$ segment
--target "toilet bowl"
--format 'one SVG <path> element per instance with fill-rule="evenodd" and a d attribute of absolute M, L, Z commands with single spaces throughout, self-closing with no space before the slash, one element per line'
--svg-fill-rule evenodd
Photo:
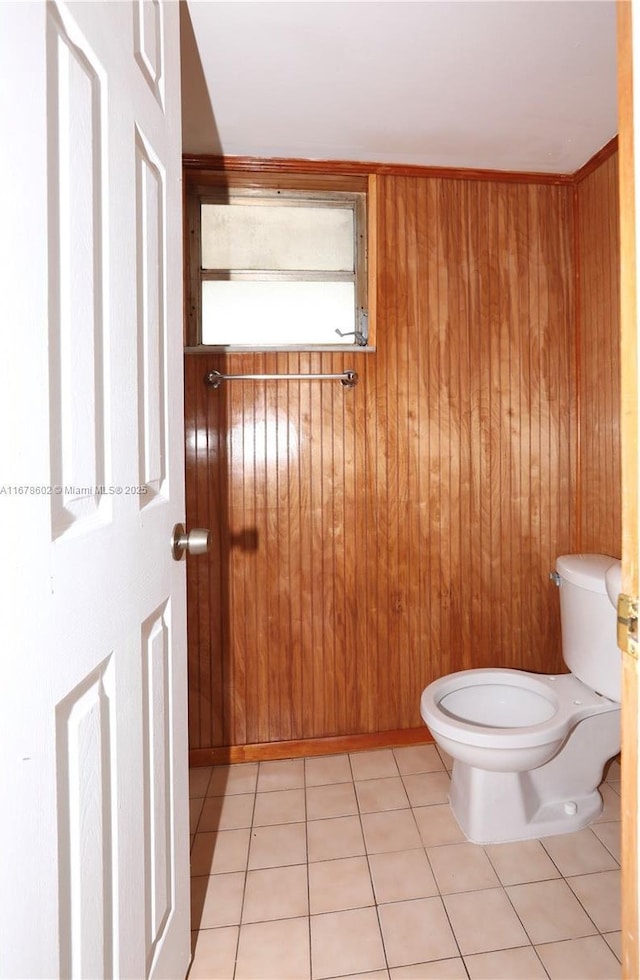
<path fill-rule="evenodd" d="M 485 843 L 533 838 L 578 830 L 592 822 L 602 810 L 602 800 L 598 791 L 605 763 L 620 750 L 620 654 L 616 645 L 615 603 L 619 589 L 620 561 L 601 555 L 560 556 L 556 564 L 560 595 L 563 655 L 572 673 L 551 676 L 504 668 L 494 668 L 460 671 L 441 678 L 426 687 L 421 698 L 421 715 L 437 744 L 454 758 L 450 797 L 451 807 L 465 835 L 474 842 Z"/>

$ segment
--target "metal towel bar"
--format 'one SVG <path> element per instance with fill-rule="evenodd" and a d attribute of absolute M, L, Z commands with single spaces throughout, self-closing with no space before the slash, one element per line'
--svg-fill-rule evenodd
<path fill-rule="evenodd" d="M 344 387 L 353 388 L 359 381 L 357 372 L 350 370 L 338 373 L 312 374 L 242 374 L 226 375 L 214 370 L 207 373 L 204 380 L 206 385 L 215 389 L 219 387 L 224 381 L 243 380 L 284 380 L 288 381 L 327 380 L 340 380 Z"/>

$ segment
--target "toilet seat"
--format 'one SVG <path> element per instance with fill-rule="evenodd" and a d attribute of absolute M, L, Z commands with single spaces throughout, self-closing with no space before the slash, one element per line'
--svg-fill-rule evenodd
<path fill-rule="evenodd" d="M 449 753 L 473 765 L 481 765 L 477 755 L 482 752 L 482 767 L 499 771 L 520 771 L 541 765 L 554 755 L 575 725 L 585 717 L 620 708 L 618 704 L 594 692 L 571 673 L 552 676 L 505 668 L 488 668 L 462 671 L 441 677 L 426 688 L 421 696 L 421 715 L 432 734 Z M 509 724 L 510 719 L 524 717 L 526 724 Z"/>
<path fill-rule="evenodd" d="M 506 668 L 483 668 L 456 672 L 432 682 L 422 693 L 420 712 L 437 745 L 453 758 L 449 799 L 455 818 L 468 839 L 480 844 L 530 839 L 580 830 L 596 820 L 604 805 L 598 789 L 606 762 L 620 751 L 621 656 L 616 641 L 616 594 L 620 586 L 620 560 L 601 554 L 559 555 L 553 580 L 559 589 L 563 660 L 569 672 L 554 676 Z"/>

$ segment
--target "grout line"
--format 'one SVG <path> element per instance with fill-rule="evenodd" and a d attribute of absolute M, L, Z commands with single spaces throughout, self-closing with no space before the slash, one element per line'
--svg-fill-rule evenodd
<path fill-rule="evenodd" d="M 308 828 L 309 822 L 307 799 L 307 768 L 306 759 L 303 762 L 303 771 L 305 826 L 306 871 L 307 881 L 307 893 L 308 913 L 307 918 L 308 922 L 309 966 L 309 978 L 313 978 L 313 954 L 311 928 L 311 907 L 310 884 L 309 838 Z"/>
<path fill-rule="evenodd" d="M 243 921 L 250 857 L 252 841 L 253 826 L 257 797 L 257 790 L 260 773 L 260 764 L 258 764 L 258 769 L 256 773 L 256 780 L 253 795 L 253 804 L 249 829 L 249 838 L 244 873 L 244 880 L 242 894 L 234 960 L 233 965 L 233 976 L 235 979 L 239 954 L 240 939 Z"/>
<path fill-rule="evenodd" d="M 376 893 L 373 878 L 370 860 L 370 854 L 368 850 L 362 817 L 363 815 L 360 807 L 360 803 L 355 786 L 356 781 L 351 758 L 351 754 L 349 754 L 349 763 L 352 775 L 352 787 L 356 799 L 357 813 L 362 837 L 370 884 L 373 896 L 374 906 L 376 917 L 384 959 L 387 975 L 390 976 L 390 967 L 385 940 L 384 934 L 380 917 L 379 904 Z M 397 768 L 397 762 L 394 754 L 393 758 Z"/>

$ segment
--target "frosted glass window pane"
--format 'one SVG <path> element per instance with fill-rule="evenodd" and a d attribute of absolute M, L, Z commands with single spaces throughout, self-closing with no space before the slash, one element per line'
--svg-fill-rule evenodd
<path fill-rule="evenodd" d="M 225 204 L 221 205 L 203 204 L 201 213 L 202 267 L 206 269 L 302 271 L 354 271 L 354 211 L 348 208 L 265 206 Z"/>
<path fill-rule="evenodd" d="M 202 285 L 202 343 L 213 345 L 247 345 L 253 347 L 326 344 L 354 344 L 353 336 L 342 338 L 335 333 L 336 329 L 346 332 L 354 330 L 355 284 L 342 282 L 335 283 L 226 281 L 205 281 Z"/>

